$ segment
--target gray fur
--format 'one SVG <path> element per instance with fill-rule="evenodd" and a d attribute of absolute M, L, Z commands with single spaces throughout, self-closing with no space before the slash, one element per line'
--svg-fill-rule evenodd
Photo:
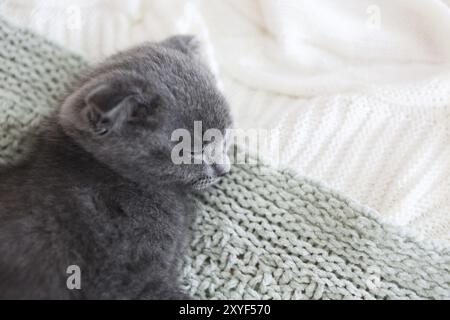
<path fill-rule="evenodd" d="M 206 186 L 204 181 L 215 181 L 217 176 L 224 173 L 205 163 L 196 165 L 174 165 L 169 155 L 175 142 L 170 141 L 171 132 L 178 128 L 185 128 L 192 132 L 194 120 L 202 121 L 204 129 L 217 128 L 223 131 L 231 125 L 228 107 L 224 98 L 217 90 L 213 76 L 199 59 L 197 42 L 190 36 L 176 36 L 159 43 L 148 43 L 113 56 L 87 72 L 63 102 L 61 107 L 52 117 L 36 141 L 34 152 L 20 165 L 0 171 L 0 298 L 41 299 L 175 299 L 188 298 L 178 287 L 179 260 L 189 239 L 189 229 L 195 217 L 196 209 L 192 200 L 193 186 Z M 66 267 L 77 264 L 81 269 L 81 290 L 69 290 L 66 286 Z"/>

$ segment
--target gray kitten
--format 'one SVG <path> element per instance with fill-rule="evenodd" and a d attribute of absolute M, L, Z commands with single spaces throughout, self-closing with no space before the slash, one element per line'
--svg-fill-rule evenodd
<path fill-rule="evenodd" d="M 228 166 L 204 161 L 199 164 L 174 164 L 171 155 L 175 143 L 171 138 L 172 131 L 181 128 L 189 130 L 195 140 L 202 139 L 201 134 L 193 132 L 193 121 L 202 121 L 203 130 L 216 128 L 223 132 L 232 125 L 226 100 L 217 89 L 213 75 L 199 59 L 197 44 L 194 38 L 187 36 L 176 36 L 159 43 L 148 43 L 113 56 L 87 72 L 51 119 L 36 141 L 34 153 L 21 164 L 0 172 L 0 298 L 23 299 L 182 299 L 187 297 L 180 289 L 178 282 L 179 260 L 189 239 L 189 229 L 195 217 L 196 210 L 192 196 L 194 190 L 208 186 L 228 171 Z M 66 271 L 70 265 L 80 266 L 81 274 L 81 289 L 69 290 L 66 283 L 69 276 Z"/>

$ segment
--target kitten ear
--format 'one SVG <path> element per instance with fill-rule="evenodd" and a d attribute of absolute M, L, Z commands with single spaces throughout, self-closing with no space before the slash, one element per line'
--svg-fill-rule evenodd
<path fill-rule="evenodd" d="M 137 120 L 141 120 L 150 113 L 147 105 L 141 102 L 138 94 L 110 84 L 103 84 L 96 87 L 89 92 L 85 99 L 85 109 L 84 111 L 85 117 L 94 133 L 98 135 L 104 135 L 113 129 L 119 127 L 128 121 L 131 122 Z M 154 105 L 148 107 L 154 108 Z"/>
<path fill-rule="evenodd" d="M 198 56 L 200 53 L 200 46 L 201 48 L 200 42 L 195 36 L 189 35 L 175 35 L 177 36 L 172 36 L 168 38 L 161 42 L 162 45 L 179 51 L 191 56 Z"/>

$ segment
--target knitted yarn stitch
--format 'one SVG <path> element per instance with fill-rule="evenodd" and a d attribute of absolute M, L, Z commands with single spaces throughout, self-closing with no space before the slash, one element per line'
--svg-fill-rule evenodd
<path fill-rule="evenodd" d="M 185 289 L 197 298 L 234 298 L 295 299 L 304 298 L 321 299 L 361 298 L 365 299 L 450 298 L 450 248 L 446 243 L 420 242 L 399 229 L 382 224 L 371 209 L 364 207 L 316 182 L 300 177 L 289 171 L 281 171 L 262 164 L 253 165 L 247 164 L 234 167 L 230 175 L 216 186 L 197 197 L 202 209 L 195 225 L 195 235 L 184 263 L 182 276 Z M 10 164 L 21 159 L 27 149 L 29 135 L 38 125 L 40 121 L 56 107 L 60 98 L 85 64 L 80 58 L 27 31 L 15 28 L 0 19 L 0 165 Z"/>
<path fill-rule="evenodd" d="M 333 191 L 319 183 L 297 175 L 289 171 L 276 170 L 264 164 L 254 165 L 233 166 L 231 174 L 215 187 L 199 197 L 202 210 L 196 223 L 195 238 L 191 246 L 191 251 L 186 260 L 183 277 L 190 293 L 200 298 L 243 299 L 395 299 L 450 298 L 450 248 L 441 243 L 419 242 L 396 227 L 384 225 L 378 220 L 375 212 Z"/>
<path fill-rule="evenodd" d="M 60 98 L 71 82 L 75 79 L 77 74 L 85 64 L 78 56 L 72 54 L 42 38 L 36 36 L 29 31 L 14 27 L 0 19 L 0 165 L 11 164 L 29 148 L 29 133 L 34 131 L 42 120 L 57 105 Z"/>

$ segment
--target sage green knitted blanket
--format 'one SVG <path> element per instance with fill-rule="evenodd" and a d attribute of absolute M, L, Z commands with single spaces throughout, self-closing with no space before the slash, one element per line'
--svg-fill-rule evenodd
<path fill-rule="evenodd" d="M 396 228 L 384 225 L 378 220 L 375 212 L 317 183 L 296 175 L 289 171 L 280 171 L 265 165 L 246 165 L 234 166 L 230 176 L 197 198 L 202 208 L 195 226 L 195 236 L 184 264 L 182 276 L 185 289 L 197 298 L 329 299 L 360 298 L 365 299 L 450 298 L 450 247 L 446 244 L 431 242 L 421 242 Z M 58 103 L 58 99 L 85 64 L 82 59 L 27 31 L 15 28 L 0 19 L 0 166 L 6 166 L 22 159 L 29 146 L 29 135 Z"/>

